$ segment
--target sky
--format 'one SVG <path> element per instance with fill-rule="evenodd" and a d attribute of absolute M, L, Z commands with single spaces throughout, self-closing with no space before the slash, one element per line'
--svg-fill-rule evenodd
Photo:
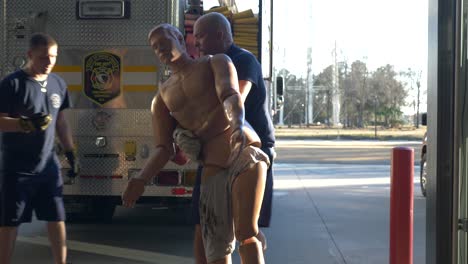
<path fill-rule="evenodd" d="M 291 0 L 289 1 L 275 1 L 275 38 L 274 43 L 277 50 L 286 50 L 285 65 L 300 75 L 306 73 L 301 60 L 306 53 L 307 47 L 312 47 L 312 67 L 314 73 L 318 73 L 333 62 L 332 52 L 336 41 L 338 52 L 338 60 L 346 60 L 350 62 L 358 59 L 366 61 L 371 70 L 388 63 L 393 65 L 397 68 L 404 69 L 409 67 L 417 69 L 427 68 L 427 51 L 428 5 L 427 0 L 303 0 Z"/>
<path fill-rule="evenodd" d="M 389 63 L 399 69 L 405 69 L 409 68 L 426 71 L 427 65 L 428 0 L 277 0 L 273 0 L 274 6 L 274 40 L 273 47 L 276 58 L 275 64 L 276 68 L 283 66 L 292 72 L 300 76 L 306 74 L 306 65 L 307 48 L 312 48 L 312 68 L 315 75 L 333 62 L 332 52 L 336 42 L 338 54 L 338 61 L 346 60 L 350 62 L 358 59 L 366 61 L 371 70 Z M 258 0 L 236 0 L 240 12 L 250 7 Z M 218 4 L 218 0 L 204 0 L 205 9 Z"/>
<path fill-rule="evenodd" d="M 334 62 L 333 50 L 336 42 L 337 52 L 337 61 L 346 61 L 350 64 L 357 59 L 366 62 L 370 71 L 387 64 L 393 65 L 397 72 L 410 68 L 416 71 L 421 71 L 421 89 L 426 90 L 427 77 L 428 15 L 428 0 L 281 0 L 274 0 L 274 36 L 273 45 L 274 57 L 273 66 L 277 69 L 286 69 L 297 76 L 306 77 L 307 69 L 307 49 L 312 48 L 312 74 L 317 74 Z M 244 9 L 254 0 L 237 0 L 240 11 Z M 218 2 L 214 0 L 204 0 L 205 7 L 209 2 Z"/>
<path fill-rule="evenodd" d="M 357 59 L 366 62 L 370 71 L 387 64 L 393 65 L 397 72 L 410 68 L 421 73 L 421 90 L 426 90 L 427 77 L 428 15 L 428 0 L 297 0 L 281 1 L 275 0 L 274 5 L 274 51 L 275 56 L 274 66 L 279 69 L 286 68 L 295 75 L 306 77 L 307 69 L 307 49 L 312 48 L 312 73 L 317 74 L 334 62 L 333 50 L 336 42 L 337 52 L 337 61 L 346 61 L 350 64 Z M 424 97 L 421 107 L 424 112 L 426 101 Z M 409 113 L 412 109 L 408 108 L 403 111 Z"/>

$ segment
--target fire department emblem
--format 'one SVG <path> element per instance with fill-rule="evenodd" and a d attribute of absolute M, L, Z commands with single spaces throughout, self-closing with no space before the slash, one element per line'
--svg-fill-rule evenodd
<path fill-rule="evenodd" d="M 118 55 L 108 52 L 96 52 L 85 57 L 84 64 L 85 68 L 84 75 L 84 93 L 89 99 L 100 105 L 102 105 L 114 99 L 120 95 L 122 90 L 121 83 L 121 59 Z"/>
<path fill-rule="evenodd" d="M 53 93 L 50 97 L 50 101 L 52 102 L 52 106 L 55 108 L 59 108 L 61 105 L 61 100 L 60 95 L 59 95 L 55 93 Z"/>

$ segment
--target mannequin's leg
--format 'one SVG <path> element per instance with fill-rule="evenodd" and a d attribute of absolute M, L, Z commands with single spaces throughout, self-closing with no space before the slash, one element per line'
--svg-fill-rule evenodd
<path fill-rule="evenodd" d="M 265 185 L 267 166 L 266 162 L 258 162 L 251 168 L 238 175 L 232 186 L 232 206 L 236 238 L 240 243 L 239 253 L 243 264 L 257 264 L 264 263 L 263 252 L 261 243 L 256 237 L 259 232 L 258 224 L 258 220 L 262 202 Z"/>

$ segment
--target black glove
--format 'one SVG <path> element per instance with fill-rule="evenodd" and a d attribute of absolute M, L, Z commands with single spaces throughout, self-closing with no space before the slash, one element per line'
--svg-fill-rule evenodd
<path fill-rule="evenodd" d="M 24 132 L 29 133 L 29 132 L 38 131 L 42 131 L 46 130 L 50 123 L 51 123 L 52 119 L 51 115 L 43 113 L 37 113 L 27 117 L 25 116 L 21 116 L 19 120 L 19 123 Z"/>
<path fill-rule="evenodd" d="M 71 168 L 68 172 L 67 176 L 71 178 L 75 178 L 78 174 L 80 170 L 80 167 L 79 162 L 77 156 L 76 150 L 73 150 L 65 152 L 65 155 Z"/>

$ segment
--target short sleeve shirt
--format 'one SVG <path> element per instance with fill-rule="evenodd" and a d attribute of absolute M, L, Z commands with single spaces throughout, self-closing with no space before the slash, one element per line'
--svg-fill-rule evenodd
<path fill-rule="evenodd" d="M 65 82 L 57 74 L 49 74 L 47 80 L 43 84 L 29 77 L 22 69 L 9 75 L 0 82 L 0 113 L 6 113 L 8 117 L 17 118 L 24 116 L 30 116 L 36 113 L 43 112 L 52 115 L 52 121 L 45 131 L 39 131 L 27 133 L 17 132 L 6 132 L 2 133 L 2 150 L 5 159 L 16 162 L 5 162 L 5 169 L 9 168 L 16 171 L 33 172 L 37 172 L 41 171 L 52 154 L 54 146 L 56 121 L 58 113 L 66 108 L 70 107 L 70 101 Z M 17 162 L 21 166 L 15 165 Z"/>
<path fill-rule="evenodd" d="M 246 50 L 233 45 L 225 54 L 230 57 L 236 69 L 239 80 L 244 80 L 249 81 L 253 84 L 244 104 L 245 108 L 245 118 L 259 136 L 262 142 L 262 147 L 273 147 L 275 142 L 274 129 L 270 114 L 269 115 L 270 110 L 266 99 L 267 93 L 265 86 L 261 69 L 261 66 L 253 54 Z"/>

